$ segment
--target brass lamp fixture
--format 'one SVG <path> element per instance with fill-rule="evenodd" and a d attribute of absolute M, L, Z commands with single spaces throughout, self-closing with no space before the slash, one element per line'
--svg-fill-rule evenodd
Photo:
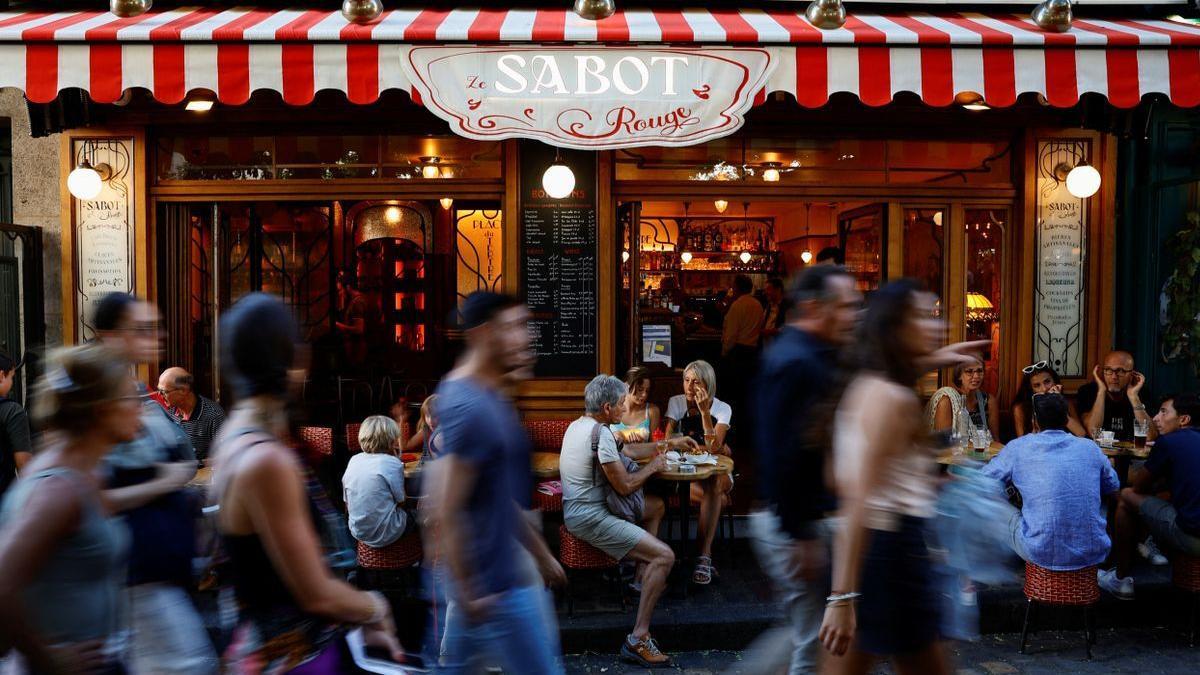
<path fill-rule="evenodd" d="M 1070 30 L 1073 19 L 1073 14 L 1070 0 L 1045 0 L 1034 8 L 1031 15 L 1032 20 L 1043 30 L 1050 32 L 1065 32 Z"/>
<path fill-rule="evenodd" d="M 806 9 L 805 16 L 812 25 L 823 30 L 831 30 L 840 28 L 845 24 L 847 16 L 842 0 L 814 0 Z"/>
<path fill-rule="evenodd" d="M 110 11 L 117 16 L 123 18 L 135 17 L 140 15 L 151 9 L 153 3 L 152 0 L 110 0 Z"/>
<path fill-rule="evenodd" d="M 574 12 L 583 19 L 596 21 L 609 17 L 615 12 L 615 0 L 576 0 L 574 4 Z"/>
<path fill-rule="evenodd" d="M 343 15 L 346 20 L 352 23 L 361 24 L 367 24 L 376 20 L 381 14 L 383 10 L 383 6 L 381 0 L 344 0 L 341 9 Z"/>

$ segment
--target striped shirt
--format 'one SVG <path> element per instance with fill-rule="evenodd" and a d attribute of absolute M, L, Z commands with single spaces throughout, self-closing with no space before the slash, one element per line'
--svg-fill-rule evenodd
<path fill-rule="evenodd" d="M 215 402 L 197 393 L 197 402 L 190 416 L 185 418 L 181 410 L 174 408 L 170 409 L 171 414 L 180 425 L 191 441 L 195 451 L 196 459 L 203 462 L 208 458 L 209 448 L 212 441 L 225 419 L 225 414 L 222 408 Z"/>

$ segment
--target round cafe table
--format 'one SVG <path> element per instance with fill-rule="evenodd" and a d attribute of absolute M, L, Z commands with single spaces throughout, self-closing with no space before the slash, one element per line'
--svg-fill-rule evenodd
<path fill-rule="evenodd" d="M 1103 454 L 1111 459 L 1115 470 L 1118 476 L 1119 482 L 1122 487 L 1129 486 L 1128 475 L 1133 460 L 1143 460 L 1147 458 L 1151 450 L 1150 446 L 1140 450 L 1136 448 L 1135 443 L 1128 441 L 1116 441 L 1110 446 L 1099 445 Z"/>
<path fill-rule="evenodd" d="M 653 479 L 672 483 L 675 487 L 681 525 L 680 562 L 690 560 L 690 487 L 692 483 L 705 480 L 716 475 L 727 475 L 732 473 L 735 463 L 731 457 L 723 455 L 716 455 L 717 465 L 698 465 L 695 472 L 681 472 L 678 467 L 683 463 L 672 465 L 667 469 L 656 474 Z M 689 585 L 685 580 L 684 591 L 685 597 Z M 686 563 L 679 568 L 686 569 Z"/>
<path fill-rule="evenodd" d="M 535 452 L 531 454 L 531 465 L 534 476 L 539 479 L 546 480 L 558 479 L 559 475 L 559 464 L 560 454 L 549 452 Z"/>

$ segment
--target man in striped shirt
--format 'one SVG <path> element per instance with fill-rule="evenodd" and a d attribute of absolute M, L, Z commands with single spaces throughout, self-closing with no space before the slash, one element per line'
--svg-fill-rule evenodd
<path fill-rule="evenodd" d="M 185 369 L 173 366 L 162 373 L 158 382 L 158 392 L 168 404 L 168 410 L 180 425 L 192 442 L 197 459 L 203 463 L 207 461 L 209 448 L 212 441 L 225 419 L 225 414 L 220 405 L 194 391 L 194 378 Z"/>

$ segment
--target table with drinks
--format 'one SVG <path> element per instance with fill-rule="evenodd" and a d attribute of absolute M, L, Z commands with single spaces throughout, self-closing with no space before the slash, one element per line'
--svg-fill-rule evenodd
<path fill-rule="evenodd" d="M 1115 431 L 1100 429 L 1092 429 L 1092 437 L 1100 447 L 1103 453 L 1112 460 L 1113 466 L 1123 487 L 1129 485 L 1128 476 L 1133 460 L 1143 460 L 1148 457 L 1153 444 L 1147 442 L 1150 421 L 1134 420 L 1134 428 L 1133 441 L 1123 441 L 1115 439 Z"/>
<path fill-rule="evenodd" d="M 944 465 L 956 464 L 967 460 L 987 462 L 996 456 L 1004 446 L 993 438 L 988 427 L 976 427 L 972 425 L 951 432 L 948 445 L 937 458 L 938 463 Z"/>

